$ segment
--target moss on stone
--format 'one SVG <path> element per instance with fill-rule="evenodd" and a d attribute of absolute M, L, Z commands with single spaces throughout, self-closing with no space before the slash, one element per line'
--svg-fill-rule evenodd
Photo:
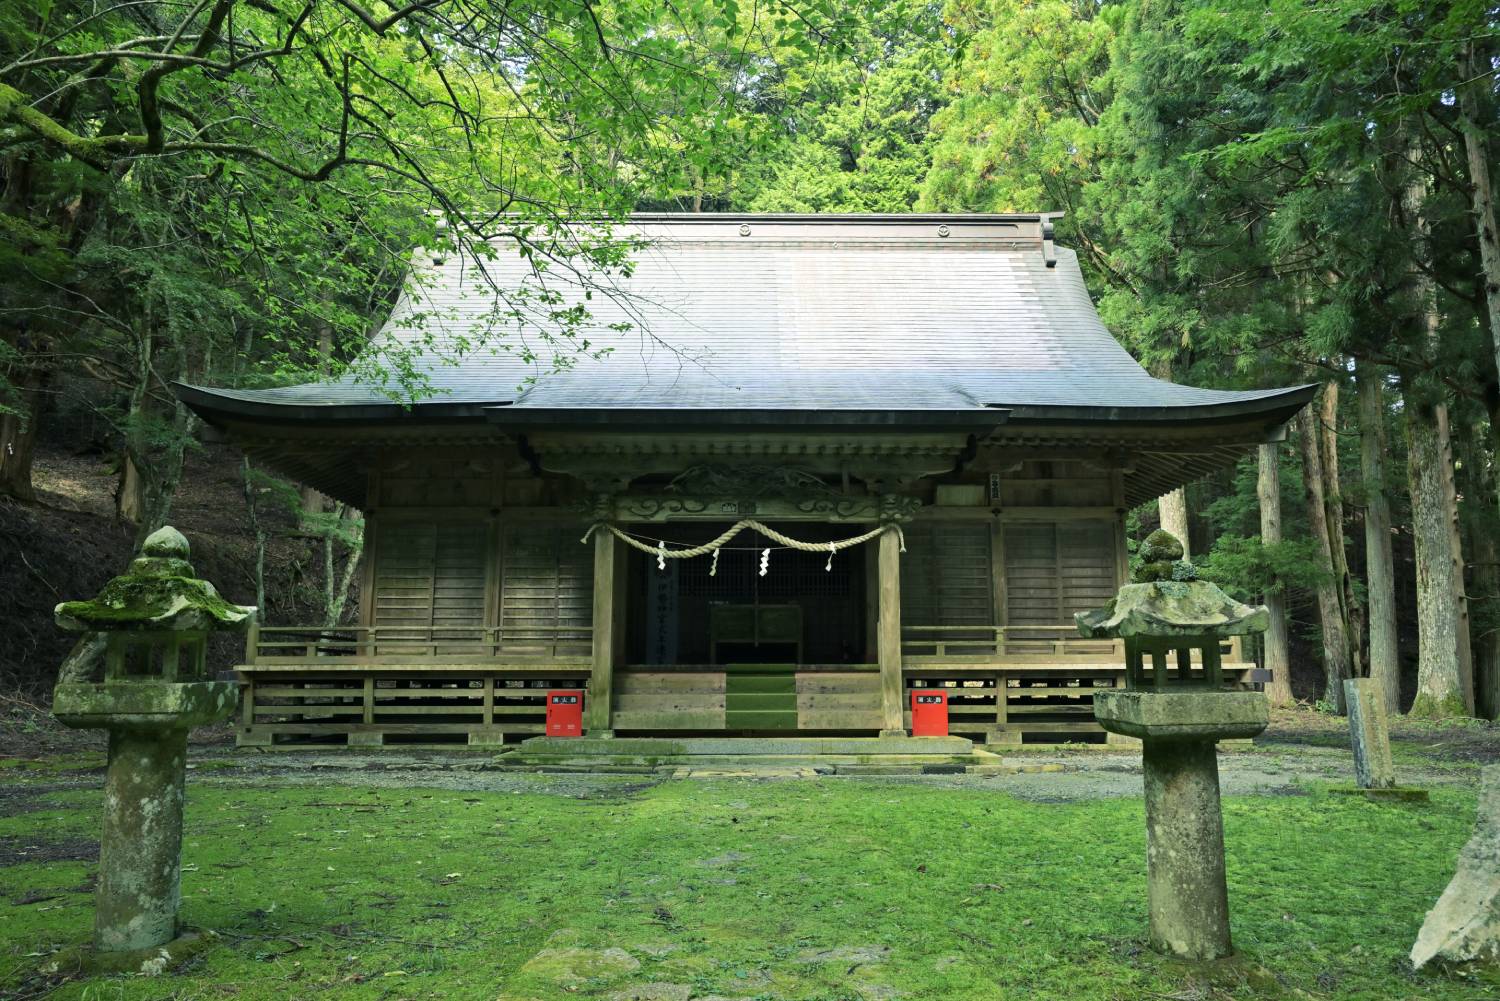
<path fill-rule="evenodd" d="M 1197 568 L 1190 560 L 1182 559 L 1175 561 L 1172 565 L 1171 580 L 1179 582 L 1188 582 L 1200 579 Z"/>
<path fill-rule="evenodd" d="M 1075 614 L 1075 621 L 1081 635 L 1090 638 L 1125 638 L 1139 636 L 1184 637 L 1241 635 L 1265 631 L 1270 616 L 1264 606 L 1248 606 L 1233 599 L 1213 583 L 1201 580 L 1168 581 L 1127 584 L 1101 608 Z"/>
<path fill-rule="evenodd" d="M 1183 560 L 1185 551 L 1181 542 L 1172 534 L 1163 530 L 1153 531 L 1144 541 L 1139 551 L 1141 562 L 1132 579 L 1137 583 L 1190 579 L 1175 575 L 1176 565 Z"/>
<path fill-rule="evenodd" d="M 640 962 L 623 949 L 612 947 L 597 950 L 578 947 L 544 948 L 524 964 L 520 971 L 522 977 L 554 984 L 566 990 L 575 990 L 582 985 L 609 980 L 634 972 L 640 968 Z"/>
<path fill-rule="evenodd" d="M 190 558 L 190 545 L 183 534 L 171 526 L 164 526 L 149 535 L 143 542 L 141 551 L 144 556 L 177 558 L 185 561 Z"/>
<path fill-rule="evenodd" d="M 210 583 L 196 577 L 189 559 L 190 547 L 184 535 L 168 525 L 148 535 L 142 547 L 142 555 L 131 562 L 128 572 L 109 581 L 94 599 L 60 602 L 53 613 L 60 628 L 76 631 L 167 630 L 177 631 L 245 628 L 255 609 L 226 601 Z"/>
<path fill-rule="evenodd" d="M 1172 580 L 1173 562 L 1163 560 L 1143 563 L 1139 566 L 1134 576 L 1134 582 L 1139 583 L 1145 583 Z"/>
<path fill-rule="evenodd" d="M 238 628 L 247 623 L 252 610 L 226 601 L 209 582 L 188 576 L 131 573 L 112 579 L 94 599 L 64 602 L 55 607 L 55 618 L 60 627 L 77 631 L 88 630 Z"/>
<path fill-rule="evenodd" d="M 128 575 L 146 577 L 180 577 L 191 578 L 195 576 L 193 567 L 186 559 L 166 557 L 147 557 L 138 558 L 132 561 L 128 570 Z"/>
<path fill-rule="evenodd" d="M 1172 533 L 1159 529 L 1150 534 L 1142 544 L 1140 555 L 1145 561 L 1173 561 L 1183 558 L 1184 550 L 1182 543 Z"/>

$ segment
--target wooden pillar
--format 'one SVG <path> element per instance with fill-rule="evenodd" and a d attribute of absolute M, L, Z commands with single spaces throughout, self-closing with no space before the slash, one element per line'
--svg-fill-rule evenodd
<path fill-rule="evenodd" d="M 617 551 L 619 547 L 614 535 L 602 527 L 594 532 L 594 566 L 592 620 L 592 667 L 586 706 L 587 714 L 585 726 L 589 736 L 612 736 L 611 720 L 613 676 L 617 649 L 616 634 L 620 620 L 616 610 Z"/>
<path fill-rule="evenodd" d="M 877 649 L 881 681 L 883 719 L 882 736 L 904 736 L 906 732 L 904 722 L 900 606 L 900 535 L 893 531 L 888 531 L 879 536 Z"/>
<path fill-rule="evenodd" d="M 255 688 L 256 684 L 255 677 L 251 675 L 242 675 L 243 680 L 240 693 L 241 702 L 240 707 L 242 715 L 242 725 L 247 732 L 255 723 Z"/>
<path fill-rule="evenodd" d="M 1117 467 L 1110 470 L 1111 502 L 1115 508 L 1113 527 L 1115 570 L 1115 583 L 1116 589 L 1130 580 L 1129 552 L 1125 519 L 1128 513 L 1123 469 Z"/>

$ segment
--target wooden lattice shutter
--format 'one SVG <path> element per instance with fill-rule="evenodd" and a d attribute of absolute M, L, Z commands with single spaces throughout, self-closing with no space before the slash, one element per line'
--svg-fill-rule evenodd
<path fill-rule="evenodd" d="M 453 644 L 472 645 L 482 640 L 485 621 L 486 568 L 489 539 L 488 525 L 482 520 L 439 523 L 399 520 L 383 522 L 378 527 L 373 618 L 384 646 L 391 640 L 427 641 L 437 644 L 431 652 L 459 652 Z"/>
<path fill-rule="evenodd" d="M 990 526 L 986 523 L 938 522 L 920 522 L 905 527 L 906 552 L 901 559 L 901 587 L 902 623 L 916 626 L 951 625 L 994 625 L 994 613 Z"/>
<path fill-rule="evenodd" d="M 440 637 L 454 639 L 482 638 L 482 631 L 468 627 L 482 627 L 485 623 L 486 567 L 490 538 L 487 524 L 483 522 L 441 523 L 436 527 L 434 551 L 435 568 L 432 619 Z"/>
<path fill-rule="evenodd" d="M 399 521 L 382 521 L 378 527 L 372 625 L 394 636 L 409 636 L 419 639 L 431 624 L 434 575 L 433 551 L 437 528 L 431 523 Z"/>
<path fill-rule="evenodd" d="M 1054 625 L 1061 622 L 1059 602 L 1061 590 L 1057 559 L 1057 525 L 1053 523 L 1014 523 L 1005 526 L 1003 546 L 1005 566 L 1006 626 Z"/>
<path fill-rule="evenodd" d="M 501 624 L 503 642 L 547 641 L 586 629 L 591 624 L 593 583 L 593 546 L 580 544 L 576 527 L 533 523 L 509 523 L 504 534 L 504 560 L 501 593 Z"/>
<path fill-rule="evenodd" d="M 1102 520 L 1078 520 L 1060 526 L 1059 576 L 1061 583 L 1061 622 L 1072 624 L 1074 613 L 1099 607 L 1115 595 L 1117 588 L 1113 523 Z"/>
<path fill-rule="evenodd" d="M 1113 524 L 1102 520 L 1081 519 L 1054 523 L 1013 523 L 1006 526 L 1004 537 L 1007 625 L 1071 625 L 1073 613 L 1097 607 L 1114 595 L 1116 586 Z"/>

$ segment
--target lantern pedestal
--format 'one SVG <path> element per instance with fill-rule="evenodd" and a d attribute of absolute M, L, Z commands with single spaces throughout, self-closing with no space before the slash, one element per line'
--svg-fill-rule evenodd
<path fill-rule="evenodd" d="M 1216 747 L 1217 740 L 1254 737 L 1268 726 L 1268 704 L 1263 694 L 1255 692 L 1193 691 L 1161 692 L 1127 690 L 1097 693 L 1094 700 L 1095 716 L 1106 731 L 1142 740 L 1148 855 L 1148 897 L 1151 945 L 1159 951 L 1185 959 L 1212 960 L 1232 955 Z"/>
<path fill-rule="evenodd" d="M 95 921 L 94 947 L 103 952 L 130 952 L 158 947 L 177 937 L 187 733 L 193 727 L 213 723 L 234 713 L 238 685 L 230 682 L 175 683 L 134 681 L 117 683 L 63 683 L 54 692 L 54 713 L 66 726 L 108 729 L 109 743 Z"/>

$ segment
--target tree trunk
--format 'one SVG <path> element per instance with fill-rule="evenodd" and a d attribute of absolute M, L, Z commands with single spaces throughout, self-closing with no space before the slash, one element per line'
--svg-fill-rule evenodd
<path fill-rule="evenodd" d="M 1322 479 L 1325 472 L 1316 412 L 1305 412 L 1297 419 L 1302 455 L 1305 499 L 1314 545 L 1320 561 L 1317 594 L 1322 637 L 1325 684 L 1324 699 L 1341 714 L 1346 711 L 1342 682 L 1351 676 L 1351 646 L 1348 639 L 1348 624 L 1345 620 L 1340 581 L 1335 570 Z"/>
<path fill-rule="evenodd" d="M 1349 567 L 1344 530 L 1345 522 L 1338 448 L 1338 410 L 1341 388 L 1337 381 L 1325 384 L 1321 401 L 1319 426 L 1325 509 L 1333 568 L 1339 584 L 1339 595 L 1350 651 L 1351 676 L 1359 675 L 1363 661 L 1361 612 L 1354 599 L 1353 582 Z M 1345 360 L 1335 358 L 1342 365 Z"/>
<path fill-rule="evenodd" d="M 1386 490 L 1385 456 L 1387 449 L 1383 392 L 1383 374 L 1370 362 L 1357 362 L 1357 385 L 1360 417 L 1362 490 L 1365 502 L 1364 528 L 1366 555 L 1370 677 L 1376 681 L 1385 698 L 1388 714 L 1400 712 L 1400 663 L 1392 537 L 1392 516 Z"/>
<path fill-rule="evenodd" d="M 304 485 L 299 489 L 301 516 L 305 522 L 309 517 L 323 514 L 330 510 L 326 496 L 313 487 Z"/>
<path fill-rule="evenodd" d="M 1272 677 L 1265 689 L 1270 703 L 1275 706 L 1291 705 L 1294 701 L 1290 676 L 1288 636 L 1284 592 L 1279 589 L 1262 593 L 1263 600 L 1270 613 L 1270 623 L 1263 639 L 1265 653 L 1263 666 Z M 1281 542 L 1281 505 L 1278 448 L 1273 442 L 1259 446 L 1259 472 L 1257 480 L 1262 545 L 1271 546 Z"/>
<path fill-rule="evenodd" d="M 1417 579 L 1417 612 L 1419 644 L 1417 691 L 1411 714 L 1436 718 L 1452 718 L 1465 714 L 1459 667 L 1452 534 L 1444 499 L 1443 458 L 1435 405 L 1410 392 L 1405 401 L 1409 447 L 1409 474 Z"/>
<path fill-rule="evenodd" d="M 1500 719 L 1500 631 L 1495 625 L 1500 619 L 1500 521 L 1497 517 L 1496 471 L 1485 455 L 1484 428 L 1470 427 L 1470 433 L 1459 438 L 1463 495 L 1474 500 L 1465 508 L 1464 541 L 1472 560 L 1471 606 L 1476 620 L 1489 626 L 1473 636 L 1475 715 L 1487 719 Z"/>
<path fill-rule="evenodd" d="M 318 328 L 316 369 L 321 377 L 327 378 L 332 371 L 332 357 L 334 349 L 333 328 L 330 324 L 323 324 Z M 331 499 L 313 487 L 304 485 L 300 488 L 301 508 L 301 516 L 304 522 L 311 516 L 316 516 L 335 509 Z"/>
<path fill-rule="evenodd" d="M 1463 586 L 1461 551 L 1446 402 L 1441 394 L 1422 384 L 1420 374 L 1403 371 L 1409 450 L 1408 463 L 1417 574 L 1417 612 L 1419 636 L 1418 686 L 1412 714 L 1448 718 L 1472 712 L 1473 684 Z M 1441 339 L 1441 320 L 1431 279 L 1419 268 L 1413 268 L 1414 309 L 1422 330 L 1418 348 L 1431 366 Z M 1423 260 L 1433 261 L 1425 203 L 1428 192 L 1425 176 L 1417 172 L 1403 191 L 1404 205 L 1414 225 L 1417 255 Z M 1460 88 L 1460 98 L 1469 112 L 1474 112 L 1470 88 Z M 1413 153 L 1420 157 L 1421 147 L 1414 147 Z M 1488 189 L 1487 167 L 1483 186 Z M 1485 234 L 1480 220 L 1481 244 Z M 1472 130 L 1465 129 L 1466 143 Z M 1475 188 L 1476 208 L 1480 192 Z"/>
<path fill-rule="evenodd" d="M 248 456 L 242 458 L 242 491 L 246 506 L 248 520 L 255 539 L 254 583 L 256 595 L 257 621 L 264 622 L 266 609 L 265 560 L 268 538 L 259 518 L 257 498 L 252 475 L 252 470 Z"/>
<path fill-rule="evenodd" d="M 127 442 L 127 470 L 134 469 L 138 488 L 136 495 L 139 505 L 136 526 L 135 544 L 137 549 L 151 533 L 164 526 L 169 518 L 177 487 L 181 480 L 186 442 L 192 431 L 194 417 L 179 400 L 174 408 L 166 443 L 154 448 L 139 440 Z"/>
<path fill-rule="evenodd" d="M 20 403 L 19 412 L 0 415 L 0 495 L 29 503 L 36 500 L 32 476 L 32 470 L 37 432 L 46 402 L 46 392 L 50 373 L 42 368 L 28 367 L 16 382 Z"/>
<path fill-rule="evenodd" d="M 152 391 L 184 372 L 185 351 L 182 344 L 157 337 L 155 314 L 149 299 L 137 324 L 136 376 L 131 388 L 129 410 L 123 426 L 126 458 L 117 499 L 117 513 L 137 524 L 135 543 L 138 549 L 147 536 L 166 524 L 181 476 L 186 445 L 196 420 L 180 399 L 165 403 L 161 394 Z"/>
<path fill-rule="evenodd" d="M 1484 719 L 1500 720 L 1500 630 L 1492 628 L 1474 637 L 1474 650 L 1475 714 Z M 1480 531 L 1473 534 L 1473 554 L 1476 560 L 1474 583 L 1477 594 L 1492 606 L 1500 602 L 1500 541 L 1493 532 Z"/>
<path fill-rule="evenodd" d="M 1454 606 L 1456 617 L 1456 640 L 1460 687 L 1464 702 L 1466 713 L 1472 716 L 1475 708 L 1474 671 L 1468 602 L 1465 583 L 1462 536 L 1455 473 L 1455 466 L 1447 407 L 1441 404 L 1435 408 L 1436 421 L 1441 460 L 1439 468 L 1442 484 L 1444 516 L 1449 527 L 1452 559 L 1452 580 L 1454 591 Z"/>
<path fill-rule="evenodd" d="M 1158 500 L 1161 528 L 1177 537 L 1182 544 L 1185 559 L 1190 557 L 1189 520 L 1185 488 L 1179 487 Z"/>
<path fill-rule="evenodd" d="M 146 504 L 144 493 L 145 487 L 140 471 L 127 450 L 122 459 L 121 471 L 116 498 L 116 513 L 118 517 L 133 524 L 139 524 L 144 515 Z"/>
<path fill-rule="evenodd" d="M 143 470 L 150 468 L 150 472 L 141 476 L 141 499 L 140 516 L 136 523 L 135 545 L 138 550 L 149 535 L 167 524 L 181 477 L 183 461 L 183 448 L 178 444 L 164 450 L 163 454 L 153 456 L 149 468 L 144 462 L 136 461 L 137 468 Z M 141 453 L 132 452 L 133 458 Z"/>
<path fill-rule="evenodd" d="M 1467 45 L 1464 76 L 1472 82 L 1458 90 L 1459 119 L 1464 141 L 1470 184 L 1471 204 L 1478 239 L 1491 349 L 1500 370 L 1500 227 L 1498 227 L 1488 156 L 1488 131 L 1481 123 L 1481 105 L 1487 102 L 1493 79 L 1493 72 L 1479 72 L 1480 60 L 1472 41 Z"/>
<path fill-rule="evenodd" d="M 362 526 L 352 525 L 356 512 L 340 503 L 337 507 L 335 517 L 326 539 L 327 569 L 328 575 L 326 583 L 325 627 L 337 627 L 347 603 L 350 590 L 361 556 L 364 542 Z M 348 549 L 342 572 L 335 587 L 333 572 L 332 546 L 334 537 L 342 534 L 341 529 L 347 525 L 350 531 L 345 540 Z"/>

